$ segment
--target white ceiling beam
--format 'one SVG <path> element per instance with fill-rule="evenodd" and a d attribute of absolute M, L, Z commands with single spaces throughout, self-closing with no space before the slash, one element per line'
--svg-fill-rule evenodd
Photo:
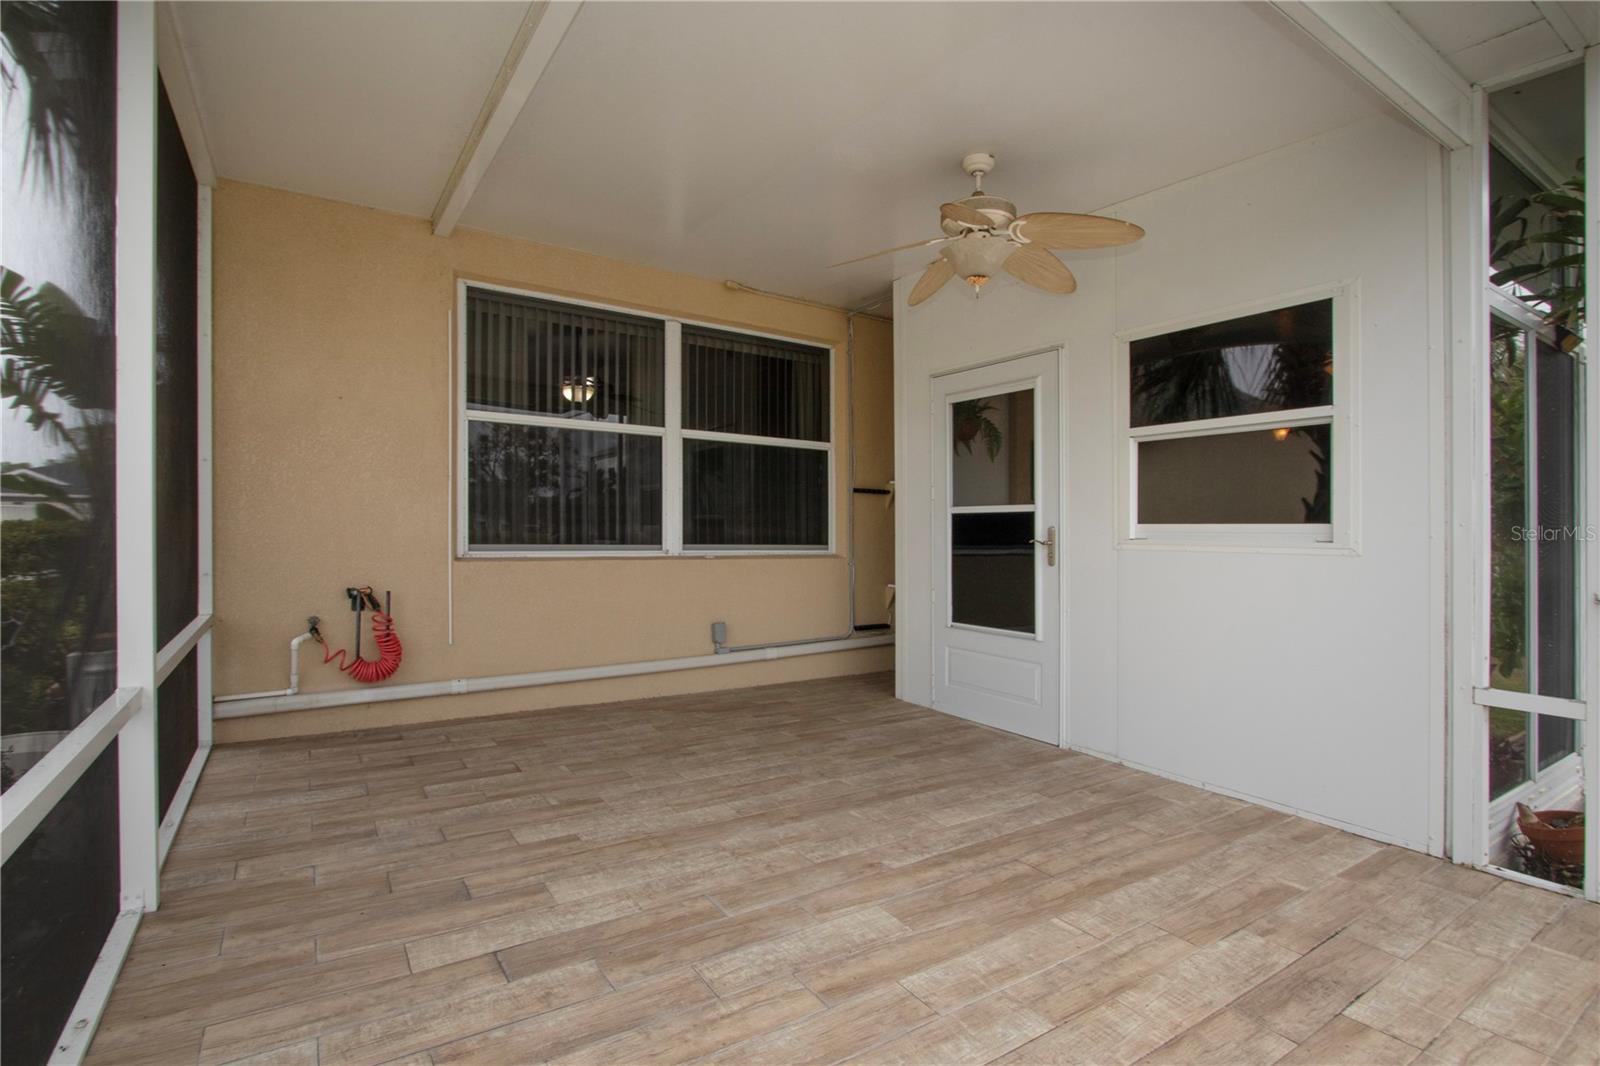
<path fill-rule="evenodd" d="M 432 214 L 433 233 L 447 237 L 455 227 L 477 187 L 550 62 L 581 7 L 581 0 L 535 0 L 528 8 Z"/>
<path fill-rule="evenodd" d="M 1343 3 L 1326 0 L 1274 0 L 1273 7 L 1312 37 L 1431 136 L 1450 149 L 1465 147 L 1472 139 L 1470 85 L 1387 3 Z"/>
<path fill-rule="evenodd" d="M 198 184 L 214 188 L 218 179 L 205 131 L 203 118 L 177 19 L 175 3 L 161 2 L 156 4 L 157 58 L 159 72 L 178 123 Z"/>

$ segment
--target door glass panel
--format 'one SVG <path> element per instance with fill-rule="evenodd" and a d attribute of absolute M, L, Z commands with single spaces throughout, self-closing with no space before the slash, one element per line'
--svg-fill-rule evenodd
<path fill-rule="evenodd" d="M 1031 542 L 1034 530 L 1034 514 L 1030 512 L 972 513 L 952 515 L 951 608 L 953 623 L 1031 634 L 1035 632 L 1035 549 Z"/>
<path fill-rule="evenodd" d="M 953 448 L 951 504 L 956 507 L 1026 505 L 1034 503 L 1034 389 L 1027 389 L 951 402 L 950 427 Z"/>

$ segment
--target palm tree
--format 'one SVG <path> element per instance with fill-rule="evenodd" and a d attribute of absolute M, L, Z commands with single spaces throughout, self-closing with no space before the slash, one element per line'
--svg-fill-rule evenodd
<path fill-rule="evenodd" d="M 86 487 L 88 501 L 69 499 L 59 484 L 28 463 L 7 462 L 0 471 L 5 490 L 29 493 L 37 502 L 34 520 L 4 522 L 3 574 L 5 587 L 0 642 L 3 647 L 6 732 L 69 726 L 65 705 L 80 680 L 70 666 L 114 640 L 114 348 L 109 324 L 87 313 L 60 287 L 0 266 L 0 397 L 58 461 L 74 466 Z M 6 0 L 0 7 L 0 82 L 6 109 L 25 108 L 19 159 L 23 190 L 42 211 L 30 212 L 16 202 L 6 205 L 21 228 L 31 216 L 69 219 L 74 232 L 58 236 L 78 252 L 88 277 L 109 277 L 114 226 L 114 128 L 115 14 L 110 5 Z M 109 283 L 91 289 L 111 298 Z"/>

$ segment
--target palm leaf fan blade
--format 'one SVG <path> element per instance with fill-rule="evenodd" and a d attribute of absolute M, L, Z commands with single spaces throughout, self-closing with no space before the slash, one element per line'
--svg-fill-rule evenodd
<path fill-rule="evenodd" d="M 930 297 L 954 276 L 954 269 L 948 261 L 941 257 L 930 264 L 912 290 L 908 302 L 908 306 L 916 306 Z"/>
<path fill-rule="evenodd" d="M 1077 286 L 1076 279 L 1070 270 L 1049 251 L 1031 246 L 1023 246 L 1012 252 L 1003 265 L 1006 271 L 1025 283 L 1044 291 L 1056 294 L 1068 294 L 1074 292 Z"/>
<path fill-rule="evenodd" d="M 1035 212 L 1021 215 L 1015 223 L 1016 232 L 1027 241 L 1049 248 L 1066 249 L 1093 249 L 1122 246 L 1138 240 L 1144 236 L 1144 230 L 1135 224 L 1101 216 L 1059 212 Z"/>

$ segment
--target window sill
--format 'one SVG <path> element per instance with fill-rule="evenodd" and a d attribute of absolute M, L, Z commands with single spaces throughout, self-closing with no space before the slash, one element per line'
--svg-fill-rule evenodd
<path fill-rule="evenodd" d="M 1137 535 L 1120 537 L 1116 546 L 1119 550 L 1154 551 L 1246 552 L 1255 554 L 1360 555 L 1359 549 L 1351 542 L 1334 538 L 1329 526 L 1288 529 L 1280 527 L 1234 527 L 1209 528 L 1181 527 L 1141 527 Z"/>

